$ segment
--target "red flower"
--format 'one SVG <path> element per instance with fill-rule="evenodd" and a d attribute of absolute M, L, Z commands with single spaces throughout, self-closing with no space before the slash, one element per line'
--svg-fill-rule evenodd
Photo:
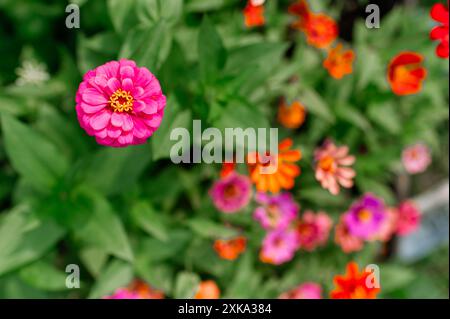
<path fill-rule="evenodd" d="M 369 277 L 372 273 L 367 271 L 359 272 L 358 266 L 355 262 L 351 262 L 347 264 L 347 270 L 346 274 L 342 275 L 336 275 L 334 278 L 335 289 L 331 291 L 330 295 L 332 299 L 375 299 L 377 294 L 380 292 L 380 288 L 370 287 L 369 288 L 368 281 L 371 282 Z"/>
<path fill-rule="evenodd" d="M 213 247 L 217 254 L 223 259 L 230 260 L 234 260 L 238 258 L 240 254 L 241 254 L 245 251 L 247 242 L 246 238 L 242 236 L 239 236 L 228 240 L 220 239 L 216 240 Z"/>
<path fill-rule="evenodd" d="M 433 40 L 439 40 L 440 42 L 436 49 L 436 53 L 438 57 L 443 58 L 449 58 L 449 17 L 448 4 L 446 8 L 446 6 L 440 3 L 436 3 L 432 8 L 430 12 L 430 17 L 441 24 L 433 28 L 430 34 L 430 38 Z"/>
<path fill-rule="evenodd" d="M 251 1 L 248 1 L 247 5 L 246 6 L 243 11 L 245 19 L 245 26 L 249 28 L 257 26 L 261 26 L 265 24 L 264 11 L 264 7 L 263 5 L 259 5 L 257 6 L 253 5 Z"/>
<path fill-rule="evenodd" d="M 402 52 L 392 59 L 388 67 L 388 81 L 394 93 L 398 95 L 406 95 L 418 93 L 421 90 L 422 82 L 426 76 L 426 69 L 422 66 L 423 56 L 414 52 Z"/>

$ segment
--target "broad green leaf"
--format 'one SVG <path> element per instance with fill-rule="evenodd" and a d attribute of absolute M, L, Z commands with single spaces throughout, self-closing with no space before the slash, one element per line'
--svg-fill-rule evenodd
<path fill-rule="evenodd" d="M 109 195 L 120 193 L 133 187 L 151 160 L 151 153 L 149 145 L 141 145 L 124 148 L 103 148 L 91 157 L 91 161 L 83 170 L 84 181 L 90 186 L 103 193 Z"/>
<path fill-rule="evenodd" d="M 126 286 L 132 282 L 133 276 L 133 269 L 131 265 L 125 261 L 114 259 L 107 266 L 102 272 L 95 283 L 91 290 L 89 294 L 89 298 L 94 299 L 101 298 L 111 294 L 117 289 Z"/>
<path fill-rule="evenodd" d="M 22 268 L 19 272 L 19 275 L 22 280 L 28 284 L 36 288 L 41 289 L 45 291 L 62 291 L 67 290 L 66 279 L 68 274 L 58 269 L 54 266 L 44 261 L 40 260 Z"/>
<path fill-rule="evenodd" d="M 239 233 L 235 230 L 222 225 L 223 224 L 216 223 L 207 219 L 196 218 L 188 221 L 188 226 L 197 234 L 203 237 L 212 238 L 230 238 L 235 236 Z"/>
<path fill-rule="evenodd" d="M 74 235 L 90 247 L 95 247 L 111 254 L 119 258 L 129 261 L 133 261 L 133 255 L 128 238 L 121 220 L 113 209 L 108 201 L 99 195 L 91 194 L 92 195 L 87 195 L 92 201 L 90 216 L 88 220 L 78 225 L 74 225 Z"/>
<path fill-rule="evenodd" d="M 171 26 L 175 24 L 180 18 L 183 12 L 183 0 L 139 0 L 137 8 L 137 14 L 140 19 L 144 24 L 148 25 L 152 25 L 160 21 L 160 20 L 164 20 L 167 24 Z"/>
<path fill-rule="evenodd" d="M 381 127 L 385 129 L 390 133 L 395 134 L 399 133 L 401 129 L 401 119 L 400 119 L 395 105 L 391 103 L 384 103 L 380 104 L 376 104 L 370 105 L 368 111 L 368 115 L 370 119 Z"/>
<path fill-rule="evenodd" d="M 209 18 L 205 17 L 199 31 L 198 41 L 199 63 L 200 77 L 204 83 L 212 83 L 220 76 L 220 70 L 222 70 L 226 62 L 226 51 L 223 45 L 222 40 L 216 30 Z"/>
<path fill-rule="evenodd" d="M 107 2 L 108 8 L 108 12 L 115 29 L 119 33 L 124 33 L 128 29 L 135 24 L 135 12 L 136 0 L 125 0 L 127 1 L 119 0 L 108 0 Z"/>
<path fill-rule="evenodd" d="M 175 284 L 174 292 L 173 297 L 177 299 L 189 299 L 194 297 L 198 289 L 199 283 L 200 285 L 200 280 L 199 276 L 193 273 L 184 271 L 186 272 L 180 272 L 177 276 Z"/>
<path fill-rule="evenodd" d="M 164 242 L 153 238 L 148 238 L 141 240 L 139 247 L 136 254 L 138 259 L 147 262 L 151 263 L 155 263 L 179 256 L 184 252 L 192 237 L 192 233 L 185 230 L 174 229 L 170 233 L 170 235 L 168 240 Z"/>
<path fill-rule="evenodd" d="M 34 219 L 28 211 L 18 208 L 9 212 L 4 218 L 0 220 L 0 275 L 13 270 L 28 263 L 32 262 L 38 259 L 44 254 L 62 238 L 65 232 L 57 225 L 53 222 L 48 220 L 40 220 Z"/>
<path fill-rule="evenodd" d="M 138 66 L 144 66 L 154 73 L 158 70 L 169 54 L 172 42 L 172 36 L 166 24 L 162 21 L 150 27 L 145 26 L 132 29 L 128 34 L 121 48 L 119 55 L 120 58 L 126 58 L 134 60 Z"/>
<path fill-rule="evenodd" d="M 137 275 L 148 283 L 153 287 L 160 290 L 164 291 L 165 294 L 170 294 L 171 296 L 174 282 L 174 271 L 172 266 L 165 264 L 154 264 L 146 262 L 143 260 L 137 260 L 135 267 L 136 269 Z"/>
<path fill-rule="evenodd" d="M 312 89 L 305 89 L 300 93 L 299 99 L 305 106 L 308 111 L 314 115 L 319 117 L 328 122 L 333 123 L 335 122 L 335 117 L 329 106 L 320 96 L 317 92 Z"/>
<path fill-rule="evenodd" d="M 106 263 L 108 258 L 108 254 L 104 250 L 93 247 L 87 247 L 80 250 L 79 255 L 84 265 L 93 277 L 98 277 L 101 273 L 101 271 Z"/>
<path fill-rule="evenodd" d="M 58 180 L 66 171 L 68 167 L 68 160 L 59 152 L 55 146 L 31 128 L 20 122 L 9 115 L 3 114 L 1 120 L 4 137 L 4 141 L 7 154 L 13 166 L 21 175 L 25 179 L 35 187 L 40 190 L 47 190 L 56 184 Z"/>
<path fill-rule="evenodd" d="M 168 241 L 168 236 L 169 231 L 168 229 L 167 220 L 162 216 L 162 212 L 156 212 L 147 202 L 141 201 L 133 206 L 131 210 L 131 215 L 137 225 L 146 232 L 150 235 L 162 241 Z"/>

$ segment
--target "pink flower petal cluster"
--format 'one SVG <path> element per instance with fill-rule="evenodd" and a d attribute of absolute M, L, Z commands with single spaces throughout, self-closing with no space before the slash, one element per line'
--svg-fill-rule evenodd
<path fill-rule="evenodd" d="M 250 179 L 246 176 L 233 172 L 220 179 L 215 182 L 209 192 L 209 194 L 216 208 L 222 212 L 227 213 L 235 213 L 247 206 L 251 198 L 252 191 Z"/>
<path fill-rule="evenodd" d="M 145 143 L 148 138 L 157 130 L 161 123 L 166 105 L 166 99 L 162 92 L 159 81 L 146 67 L 137 67 L 134 61 L 122 59 L 118 61 L 111 61 L 87 72 L 79 86 L 76 96 L 76 111 L 80 125 L 89 135 L 94 136 L 97 142 L 102 145 L 116 147 L 124 147 L 130 145 Z"/>
<path fill-rule="evenodd" d="M 312 282 L 306 282 L 293 289 L 288 291 L 284 293 L 279 296 L 279 299 L 322 299 L 322 289 L 320 285 L 316 283 Z"/>
<path fill-rule="evenodd" d="M 402 162 L 405 169 L 409 174 L 416 174 L 424 172 L 428 167 L 431 163 L 431 155 L 429 150 L 427 146 L 421 143 L 416 144 L 408 147 L 403 150 L 402 155 Z"/>
<path fill-rule="evenodd" d="M 293 199 L 291 194 L 286 192 L 275 195 L 271 195 L 260 192 L 256 194 L 255 199 L 257 203 L 261 204 L 261 206 L 257 207 L 254 212 L 254 219 L 260 222 L 261 226 L 267 230 L 274 229 L 286 229 L 297 217 L 299 210 L 299 206 Z"/>
<path fill-rule="evenodd" d="M 314 250 L 317 246 L 321 246 L 325 244 L 329 236 L 329 234 L 333 224 L 332 220 L 326 213 L 322 212 L 315 213 L 311 211 L 305 211 L 300 219 L 297 224 L 296 229 L 300 248 L 305 250 L 310 251 Z"/>

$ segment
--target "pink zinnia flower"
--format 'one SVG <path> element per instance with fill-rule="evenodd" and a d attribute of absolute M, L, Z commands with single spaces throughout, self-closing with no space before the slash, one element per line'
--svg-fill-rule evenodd
<path fill-rule="evenodd" d="M 291 290 L 280 295 L 278 299 L 322 299 L 322 289 L 320 285 L 316 283 L 312 282 L 306 282 Z"/>
<path fill-rule="evenodd" d="M 421 217 L 419 210 L 414 202 L 410 201 L 405 201 L 399 205 L 398 210 L 398 214 L 397 227 L 396 231 L 398 235 L 403 235 L 401 236 L 407 235 L 414 231 L 418 228 L 420 223 Z"/>
<path fill-rule="evenodd" d="M 219 210 L 225 213 L 234 213 L 240 210 L 249 203 L 251 196 L 251 183 L 248 177 L 236 173 L 232 173 L 215 182 L 209 192 L 215 206 Z"/>
<path fill-rule="evenodd" d="M 291 193 L 281 193 L 273 196 L 260 192 L 256 194 L 256 201 L 264 206 L 256 207 L 254 214 L 254 218 L 261 223 L 262 227 L 266 229 L 285 229 L 298 216 L 299 207 L 293 199 Z"/>
<path fill-rule="evenodd" d="M 274 230 L 267 234 L 263 241 L 262 248 L 260 255 L 260 259 L 265 263 L 271 263 L 269 264 L 279 265 L 286 262 L 291 260 L 294 256 L 297 249 L 297 237 L 295 231 L 289 230 Z"/>
<path fill-rule="evenodd" d="M 319 212 L 315 214 L 311 211 L 306 211 L 302 216 L 298 223 L 296 229 L 300 248 L 302 248 L 308 251 L 312 251 L 318 246 L 324 245 L 328 238 L 333 223 L 331 219 L 327 214 L 323 212 Z"/>
<path fill-rule="evenodd" d="M 84 76 L 76 95 L 76 111 L 80 125 L 89 135 L 95 136 L 97 143 L 107 146 L 120 147 L 136 144 L 142 144 L 157 130 L 161 123 L 166 103 L 166 99 L 161 90 L 159 82 L 153 74 L 145 67 L 137 67 L 134 61 L 123 59 L 119 61 L 112 61 L 87 72 Z"/>
<path fill-rule="evenodd" d="M 103 297 L 105 299 L 141 299 L 138 293 L 136 292 L 131 291 L 128 289 L 124 288 L 120 288 L 116 290 L 112 295 Z"/>
<path fill-rule="evenodd" d="M 418 142 L 417 144 L 408 147 L 404 149 L 402 155 L 402 159 L 403 165 L 408 173 L 413 174 L 424 172 L 431 163 L 431 157 L 430 152 L 427 146 Z"/>
<path fill-rule="evenodd" d="M 359 251 L 363 248 L 364 244 L 363 240 L 355 236 L 350 233 L 346 224 L 344 221 L 345 217 L 345 214 L 341 216 L 339 223 L 335 226 L 335 243 L 340 246 L 344 253 L 349 253 Z"/>
<path fill-rule="evenodd" d="M 384 201 L 371 194 L 365 194 L 360 200 L 353 204 L 345 215 L 344 220 L 350 233 L 355 236 L 366 240 L 371 238 L 377 234 L 381 227 L 386 215 L 385 210 L 386 212 Z"/>
<path fill-rule="evenodd" d="M 355 161 L 355 156 L 348 155 L 349 149 L 347 146 L 338 147 L 328 139 L 322 147 L 316 150 L 314 155 L 316 163 L 315 174 L 316 179 L 320 182 L 322 187 L 329 190 L 331 194 L 336 195 L 339 193 L 340 189 L 339 185 L 345 188 L 351 188 L 353 185 L 353 179 L 356 174 L 353 169 L 345 166 L 349 166 L 353 165 Z"/>

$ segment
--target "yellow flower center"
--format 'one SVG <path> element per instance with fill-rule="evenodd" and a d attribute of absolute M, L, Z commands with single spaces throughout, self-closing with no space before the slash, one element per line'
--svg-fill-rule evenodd
<path fill-rule="evenodd" d="M 118 89 L 110 96 L 109 103 L 111 107 L 114 112 L 131 112 L 133 109 L 133 104 L 134 100 L 130 92 L 129 91 L 125 91 L 121 89 Z"/>
<path fill-rule="evenodd" d="M 358 212 L 358 218 L 363 222 L 367 222 L 371 219 L 372 215 L 371 211 L 370 211 L 366 209 L 362 209 L 362 210 Z"/>
<path fill-rule="evenodd" d="M 330 156 L 326 156 L 319 160 L 319 165 L 321 169 L 327 172 L 333 172 L 334 170 L 334 158 Z"/>

